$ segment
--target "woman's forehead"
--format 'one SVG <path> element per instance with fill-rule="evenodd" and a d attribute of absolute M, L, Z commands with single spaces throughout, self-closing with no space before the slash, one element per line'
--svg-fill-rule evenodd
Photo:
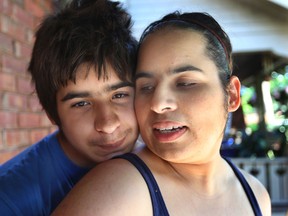
<path fill-rule="evenodd" d="M 206 44 L 205 40 L 202 35 L 196 32 L 186 31 L 181 31 L 174 32 L 156 32 L 148 36 L 143 42 L 139 50 L 138 61 L 138 65 L 142 61 L 156 61 L 160 59 L 170 59 L 170 61 L 179 61 L 184 60 L 188 58 L 198 58 L 199 56 L 206 57 Z"/>
<path fill-rule="evenodd" d="M 147 49 L 157 50 L 154 48 L 173 49 L 182 49 L 185 47 L 192 49 L 191 51 L 192 51 L 198 47 L 202 47 L 202 49 L 206 47 L 206 41 L 203 35 L 197 31 L 185 29 L 162 29 L 152 33 L 145 38 L 140 46 L 140 52 Z"/>

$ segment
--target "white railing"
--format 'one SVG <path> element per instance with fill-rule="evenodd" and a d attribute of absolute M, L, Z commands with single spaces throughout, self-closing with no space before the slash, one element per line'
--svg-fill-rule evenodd
<path fill-rule="evenodd" d="M 252 174 L 260 180 L 267 189 L 270 195 L 273 208 L 284 208 L 288 209 L 288 158 L 278 158 L 271 160 L 267 158 L 232 158 L 232 161 L 239 167 Z"/>

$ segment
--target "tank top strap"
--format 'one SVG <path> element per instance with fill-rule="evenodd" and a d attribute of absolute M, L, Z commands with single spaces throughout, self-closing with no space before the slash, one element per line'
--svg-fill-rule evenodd
<path fill-rule="evenodd" d="M 251 205 L 255 216 L 262 216 L 262 213 L 256 198 L 250 186 L 245 178 L 238 168 L 233 164 L 231 160 L 225 157 L 223 157 L 227 162 L 230 166 L 234 172 L 236 176 L 239 180 L 246 194 Z"/>
<path fill-rule="evenodd" d="M 153 211 L 153 215 L 156 216 L 169 216 L 169 214 L 162 196 L 161 192 L 157 183 L 152 173 L 146 164 L 136 155 L 132 153 L 127 153 L 122 155 L 114 157 L 115 158 L 120 158 L 128 160 L 131 164 L 133 164 L 141 174 L 145 181 L 148 187 L 150 195 L 152 201 Z"/>

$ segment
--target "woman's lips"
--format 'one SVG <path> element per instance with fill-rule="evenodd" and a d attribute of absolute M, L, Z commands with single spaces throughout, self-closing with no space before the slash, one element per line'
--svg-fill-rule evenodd
<path fill-rule="evenodd" d="M 153 133 L 156 138 L 161 142 L 170 142 L 174 141 L 180 137 L 187 131 L 187 127 L 181 124 L 173 122 L 158 122 L 154 124 L 153 125 Z"/>

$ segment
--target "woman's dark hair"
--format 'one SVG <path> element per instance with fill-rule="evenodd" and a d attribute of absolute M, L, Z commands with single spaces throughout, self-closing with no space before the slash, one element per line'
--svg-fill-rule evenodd
<path fill-rule="evenodd" d="M 34 82 L 38 97 L 42 106 L 49 116 L 60 126 L 60 122 L 57 110 L 56 95 L 60 87 L 66 86 L 69 80 L 75 82 L 77 70 L 80 65 L 88 64 L 87 72 L 90 67 L 94 67 L 99 79 L 107 79 L 106 63 L 109 63 L 116 72 L 119 78 L 124 81 L 132 79 L 132 74 L 135 70 L 137 43 L 131 32 L 131 17 L 121 6 L 119 2 L 114 2 L 106 0 L 75 0 L 62 10 L 45 18 L 36 33 L 36 40 L 34 46 L 30 63 L 28 69 L 32 76 L 32 82 Z"/>

